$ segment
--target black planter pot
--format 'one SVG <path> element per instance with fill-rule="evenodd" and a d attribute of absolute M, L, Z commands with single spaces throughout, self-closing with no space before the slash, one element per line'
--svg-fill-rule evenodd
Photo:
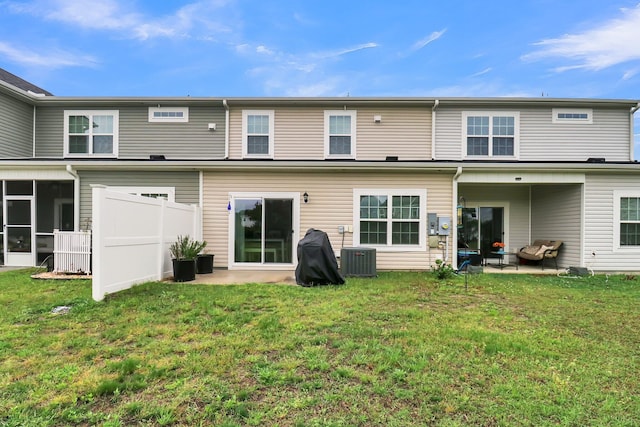
<path fill-rule="evenodd" d="M 196 274 L 208 274 L 213 273 L 214 254 L 203 254 L 197 256 L 196 263 Z"/>
<path fill-rule="evenodd" d="M 172 263 L 173 261 L 174 282 L 182 282 L 191 281 L 195 280 L 196 268 L 196 260 L 192 259 L 187 260 L 185 259 L 178 260 L 173 258 Z"/>

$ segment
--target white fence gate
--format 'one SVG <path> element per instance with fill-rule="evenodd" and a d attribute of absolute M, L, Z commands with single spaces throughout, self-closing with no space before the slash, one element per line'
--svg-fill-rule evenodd
<path fill-rule="evenodd" d="M 138 283 L 161 280 L 172 274 L 172 264 L 169 252 L 169 245 L 175 240 L 177 235 L 188 235 L 196 239 L 201 239 L 200 207 L 170 202 L 163 199 L 156 199 L 111 191 L 104 187 L 95 185 L 92 189 L 93 264 L 92 285 L 92 296 L 97 301 L 104 299 L 105 295 L 127 289 Z"/>
<path fill-rule="evenodd" d="M 78 232 L 64 231 L 60 231 L 56 229 L 54 232 L 54 272 L 59 273 L 91 274 L 91 231 L 82 231 Z"/>

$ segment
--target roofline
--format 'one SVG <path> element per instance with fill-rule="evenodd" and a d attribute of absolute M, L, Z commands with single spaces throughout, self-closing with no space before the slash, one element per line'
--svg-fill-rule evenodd
<path fill-rule="evenodd" d="M 42 105 L 107 105 L 111 106 L 115 104 L 126 105 L 204 105 L 222 105 L 225 100 L 229 106 L 240 105 L 269 106 L 280 105 L 314 106 L 325 105 L 387 105 L 426 106 L 431 107 L 438 102 L 439 108 L 449 106 L 505 105 L 583 106 L 637 107 L 640 100 L 627 99 L 569 98 L 531 97 L 429 97 L 360 97 L 195 97 L 187 96 L 179 97 L 115 96 L 89 96 L 73 97 L 49 95 L 45 96 L 38 95 L 14 86 L 4 81 L 0 81 L 0 90 L 31 104 Z"/>
<path fill-rule="evenodd" d="M 640 162 L 617 162 L 601 163 L 579 162 L 484 162 L 420 160 L 410 161 L 338 161 L 316 160 L 228 160 L 218 159 L 198 160 L 154 160 L 142 159 L 120 160 L 48 159 L 44 160 L 34 159 L 0 160 L 1 170 L 24 169 L 39 170 L 65 168 L 68 164 L 78 171 L 89 170 L 148 170 L 201 171 L 231 170 L 278 171 L 287 170 L 300 171 L 317 170 L 346 171 L 382 171 L 450 172 L 454 174 L 460 166 L 464 172 L 493 170 L 501 172 L 514 171 L 535 171 L 610 172 L 614 171 L 640 173 Z"/>

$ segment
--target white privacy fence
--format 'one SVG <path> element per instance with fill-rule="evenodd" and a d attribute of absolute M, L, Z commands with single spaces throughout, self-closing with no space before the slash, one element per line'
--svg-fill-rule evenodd
<path fill-rule="evenodd" d="M 201 240 L 200 207 L 169 202 L 163 199 L 155 199 L 110 191 L 105 187 L 95 185 L 92 189 L 93 263 L 93 298 L 98 301 L 103 299 L 105 295 L 129 288 L 136 284 L 163 279 L 172 275 L 172 265 L 168 248 L 178 235 L 188 235 Z"/>
<path fill-rule="evenodd" d="M 70 273 L 91 274 L 91 231 L 85 231 L 76 232 L 66 231 L 60 231 L 56 229 L 54 232 L 54 272 L 59 273 Z"/>

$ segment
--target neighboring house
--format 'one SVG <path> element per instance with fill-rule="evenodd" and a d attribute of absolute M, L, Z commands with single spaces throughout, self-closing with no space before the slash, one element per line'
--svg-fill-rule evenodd
<path fill-rule="evenodd" d="M 455 265 L 457 247 L 464 244 L 489 252 L 492 242 L 501 241 L 512 251 L 538 238 L 564 241 L 558 261 L 559 266 L 586 266 L 603 271 L 636 270 L 640 252 L 640 167 L 633 159 L 633 117 L 639 101 L 627 100 L 524 98 L 137 98 L 57 97 L 5 78 L 0 83 L 0 177 L 3 183 L 3 252 L 6 264 L 31 265 L 40 262 L 50 251 L 53 228 L 90 228 L 91 206 L 90 184 L 101 184 L 127 191 L 198 205 L 203 207 L 203 234 L 215 256 L 216 267 L 239 269 L 294 269 L 297 243 L 309 227 L 326 230 L 337 253 L 343 247 L 360 246 L 377 248 L 377 269 L 427 269 L 441 256 Z M 457 227 L 458 214 L 465 220 Z"/>

